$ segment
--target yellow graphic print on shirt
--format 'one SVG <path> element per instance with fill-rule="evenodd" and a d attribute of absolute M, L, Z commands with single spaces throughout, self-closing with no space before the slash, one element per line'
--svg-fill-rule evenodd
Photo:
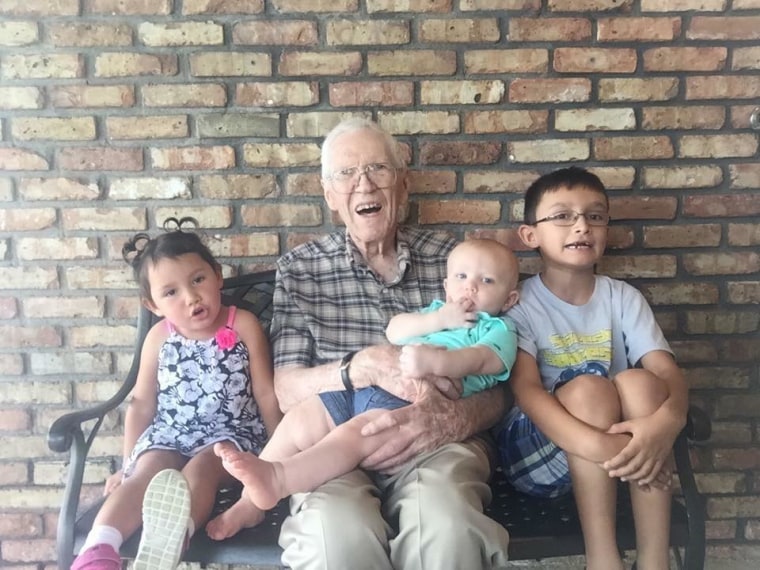
<path fill-rule="evenodd" d="M 540 357 L 547 365 L 562 369 L 576 367 L 587 362 L 596 362 L 603 363 L 606 369 L 610 366 L 612 355 L 612 332 L 609 328 L 590 334 L 580 334 L 572 332 L 561 335 L 550 335 L 549 340 L 549 347 L 542 349 Z"/>

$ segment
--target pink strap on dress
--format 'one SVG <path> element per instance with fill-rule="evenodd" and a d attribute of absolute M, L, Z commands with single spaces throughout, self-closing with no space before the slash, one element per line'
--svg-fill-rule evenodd
<path fill-rule="evenodd" d="M 228 308 L 228 318 L 225 326 L 231 329 L 234 327 L 232 327 L 236 313 L 237 307 L 233 305 Z"/>

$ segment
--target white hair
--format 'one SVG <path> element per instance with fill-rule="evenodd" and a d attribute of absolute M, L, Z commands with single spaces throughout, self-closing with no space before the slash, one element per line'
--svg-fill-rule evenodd
<path fill-rule="evenodd" d="M 375 122 L 366 118 L 354 117 L 342 121 L 338 124 L 326 135 L 321 148 L 321 157 L 322 179 L 330 175 L 332 171 L 331 154 L 335 139 L 344 134 L 364 130 L 369 130 L 377 134 L 382 138 L 389 155 L 392 165 L 397 168 L 403 168 L 404 162 L 399 144 L 390 133 L 386 131 Z"/>

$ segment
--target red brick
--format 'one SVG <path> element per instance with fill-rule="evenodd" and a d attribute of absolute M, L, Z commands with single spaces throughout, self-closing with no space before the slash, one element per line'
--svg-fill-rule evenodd
<path fill-rule="evenodd" d="M 477 142 L 426 142 L 421 145 L 420 152 L 420 163 L 424 165 L 455 165 L 492 164 L 497 161 L 501 153 L 501 143 Z"/>
<path fill-rule="evenodd" d="M 728 55 L 728 50 L 724 47 L 661 47 L 644 50 L 643 59 L 644 70 L 652 72 L 671 71 L 715 71 L 724 69 Z"/>
<path fill-rule="evenodd" d="M 556 41 L 565 42 L 577 42 L 589 40 L 591 36 L 591 21 L 585 18 L 509 18 L 508 38 L 510 42 Z"/>
<path fill-rule="evenodd" d="M 657 197 L 641 196 L 639 197 L 614 197 L 610 199 L 610 214 L 613 220 L 640 219 L 667 219 L 671 220 L 675 218 L 678 204 L 676 198 L 668 197 Z"/>
<path fill-rule="evenodd" d="M 756 195 L 740 194 L 742 195 L 701 195 L 685 196 L 683 200 L 683 213 L 688 216 L 703 217 L 712 217 L 719 216 L 723 217 L 750 216 L 760 214 L 760 200 L 758 200 Z"/>
<path fill-rule="evenodd" d="M 636 51 L 632 49 L 616 48 L 586 48 L 562 47 L 554 49 L 554 70 L 561 73 L 631 73 L 635 71 L 637 66 L 637 58 Z"/>
<path fill-rule="evenodd" d="M 673 145 L 667 136 L 640 136 L 638 137 L 620 137 L 598 138 L 593 141 L 594 156 L 600 160 L 622 160 L 665 159 L 674 157 Z"/>
<path fill-rule="evenodd" d="M 709 16 L 693 15 L 685 34 L 688 39 L 705 40 L 760 40 L 760 16 Z"/>
<path fill-rule="evenodd" d="M 419 202 L 419 224 L 436 224 L 456 222 L 462 224 L 473 224 L 484 225 L 497 223 L 501 216 L 501 205 L 499 201 L 477 200 L 438 200 L 425 200 Z"/>
<path fill-rule="evenodd" d="M 371 81 L 367 82 L 331 82 L 328 88 L 330 105 L 334 107 L 353 106 L 408 106 L 413 103 L 414 85 L 412 81 Z"/>
<path fill-rule="evenodd" d="M 599 19 L 597 23 L 597 41 L 642 41 L 672 41 L 679 36 L 681 29 L 681 19 L 676 17 L 629 17 L 603 18 Z"/>
<path fill-rule="evenodd" d="M 88 148 L 82 147 L 70 147 L 57 150 L 57 161 L 61 169 L 65 170 L 116 171 L 126 170 L 131 171 L 138 171 L 143 169 L 143 158 L 141 149 L 92 147 Z"/>
<path fill-rule="evenodd" d="M 588 79 L 578 78 L 552 79 L 516 79 L 509 84 L 509 101 L 515 103 L 536 103 L 549 102 L 556 103 L 589 101 L 591 93 L 591 84 Z"/>

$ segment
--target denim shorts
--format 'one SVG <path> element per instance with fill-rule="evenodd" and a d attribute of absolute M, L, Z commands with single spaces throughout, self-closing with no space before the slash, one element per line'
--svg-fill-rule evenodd
<path fill-rule="evenodd" d="M 399 398 L 381 388 L 374 387 L 360 388 L 354 392 L 342 391 L 321 392 L 319 396 L 331 417 L 337 426 L 366 411 L 373 409 L 383 409 L 390 410 L 409 405 L 408 401 Z"/>

